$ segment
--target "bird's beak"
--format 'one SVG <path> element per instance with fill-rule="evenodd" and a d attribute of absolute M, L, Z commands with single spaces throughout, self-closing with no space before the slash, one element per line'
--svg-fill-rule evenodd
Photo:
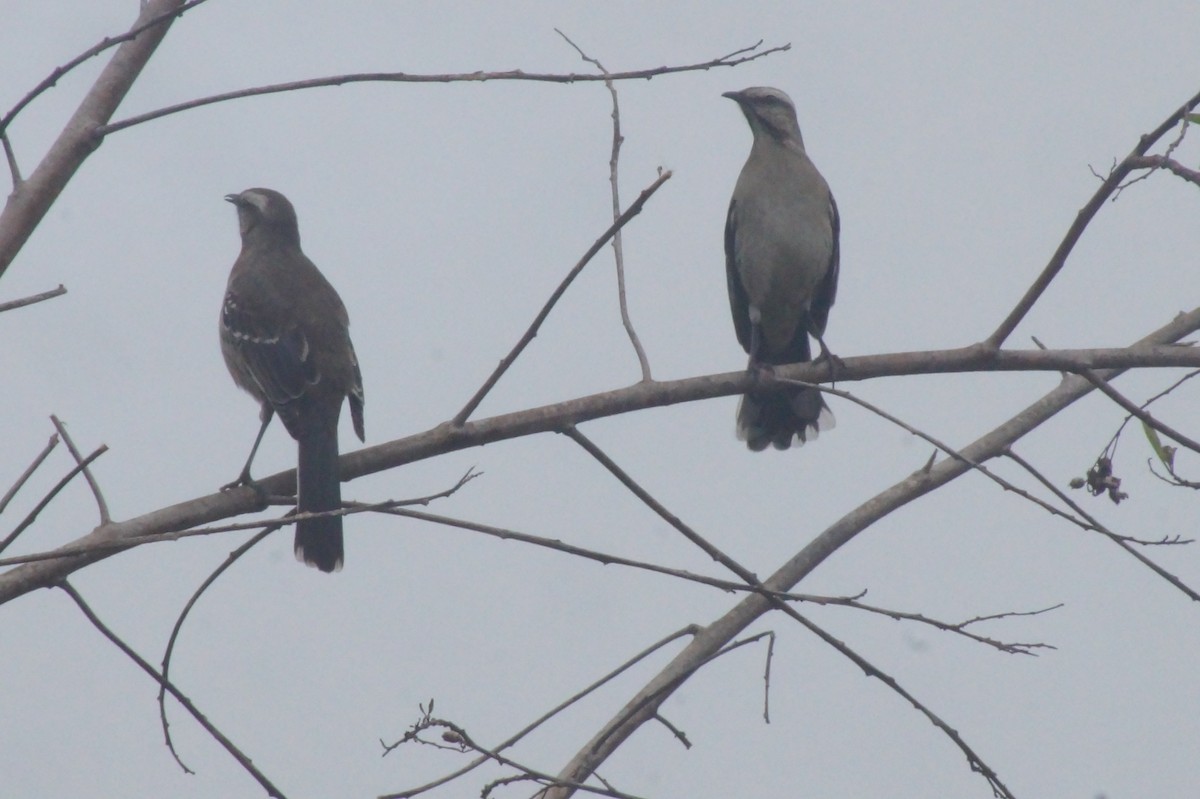
<path fill-rule="evenodd" d="M 233 204 L 236 206 L 240 206 L 243 202 L 239 194 L 229 194 L 224 196 L 224 200 Z"/>
<path fill-rule="evenodd" d="M 721 96 L 735 101 L 740 104 L 742 100 L 742 93 L 738 91 L 730 91 L 722 94 Z"/>

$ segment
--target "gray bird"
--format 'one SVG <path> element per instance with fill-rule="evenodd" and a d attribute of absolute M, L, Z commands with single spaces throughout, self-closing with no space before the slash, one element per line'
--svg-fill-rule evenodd
<path fill-rule="evenodd" d="M 739 341 L 750 357 L 749 368 L 811 361 L 809 335 L 818 339 L 824 357 L 829 355 L 822 338 L 836 294 L 839 266 L 839 219 L 837 206 L 825 181 L 806 154 L 793 103 L 786 93 L 770 87 L 754 87 L 722 94 L 739 104 L 753 133 L 752 149 L 736 183 L 727 217 L 725 241 L 728 288 L 733 319 Z M 737 418 L 737 434 L 751 450 L 760 451 L 771 445 L 780 450 L 816 437 L 818 430 L 833 428 L 834 419 L 818 390 L 792 387 L 769 391 L 754 391 L 742 396 Z"/>
<path fill-rule="evenodd" d="M 230 274 L 220 317 L 220 339 L 223 356 L 234 381 L 260 403 L 261 426 L 248 459 L 238 479 L 228 487 L 253 483 L 249 469 L 270 420 L 277 413 L 290 435 L 298 441 L 297 504 L 299 512 L 320 512 L 341 509 L 338 457 L 338 422 L 343 401 L 348 399 L 355 433 L 364 440 L 362 376 L 348 330 L 349 316 L 337 292 L 301 250 L 297 218 L 292 204 L 281 194 L 270 189 L 254 188 L 224 197 L 237 207 L 242 243 L 241 251 Z M 325 572 L 340 570 L 344 560 L 342 517 L 334 516 L 297 521 L 294 547 L 297 558 Z"/>

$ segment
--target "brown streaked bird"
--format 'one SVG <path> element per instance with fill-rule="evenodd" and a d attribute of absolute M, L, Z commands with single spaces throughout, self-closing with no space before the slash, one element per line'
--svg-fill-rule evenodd
<path fill-rule="evenodd" d="M 723 94 L 738 103 L 753 133 L 752 149 L 736 183 L 727 216 L 725 243 L 728 289 L 737 338 L 750 357 L 750 369 L 811 361 L 809 335 L 819 340 L 823 358 L 829 355 L 823 340 L 828 315 L 836 296 L 839 268 L 839 214 L 828 185 L 806 154 L 793 103 L 786 93 L 774 88 L 754 87 Z M 751 450 L 760 451 L 770 445 L 782 451 L 834 426 L 834 419 L 818 389 L 789 387 L 767 391 L 753 391 L 744 395 L 738 409 L 737 432 Z"/>
<path fill-rule="evenodd" d="M 301 250 L 297 218 L 292 204 L 278 191 L 255 187 L 224 197 L 237 207 L 242 247 L 230 274 L 220 317 L 220 343 L 225 362 L 236 384 L 260 402 L 261 426 L 243 471 L 230 487 L 253 483 L 249 470 L 266 428 L 276 413 L 298 445 L 297 508 L 302 513 L 341 509 L 338 455 L 338 423 L 343 401 L 348 399 L 355 433 L 364 441 L 362 376 L 348 330 L 349 316 L 337 292 Z M 344 561 L 343 524 L 340 515 L 297 521 L 294 548 L 298 559 L 325 572 L 341 570 Z"/>

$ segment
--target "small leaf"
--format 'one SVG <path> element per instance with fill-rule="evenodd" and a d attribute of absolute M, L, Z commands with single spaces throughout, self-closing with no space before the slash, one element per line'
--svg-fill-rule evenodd
<path fill-rule="evenodd" d="M 1157 432 L 1143 421 L 1142 424 L 1143 430 L 1155 453 L 1162 464 L 1169 470 L 1173 470 L 1173 460 L 1175 448 L 1164 446 Z"/>

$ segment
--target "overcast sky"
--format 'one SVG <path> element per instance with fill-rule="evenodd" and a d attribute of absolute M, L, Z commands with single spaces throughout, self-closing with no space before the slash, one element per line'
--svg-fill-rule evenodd
<path fill-rule="evenodd" d="M 840 356 L 965 346 L 990 334 L 1039 272 L 1105 170 L 1200 88 L 1200 6 L 1192 2 L 249 3 L 213 0 L 177 21 L 115 118 L 222 91 L 346 72 L 590 71 L 555 27 L 614 71 L 705 61 L 760 41 L 792 49 L 745 65 L 620 84 L 625 203 L 667 167 L 675 174 L 625 231 L 630 311 L 659 380 L 736 370 L 745 364 L 728 314 L 722 245 L 725 208 L 751 139 L 743 117 L 722 91 L 776 85 L 795 99 L 808 151 L 833 188 L 842 216 L 842 279 L 826 338 Z M 257 406 L 231 383 L 217 349 L 216 314 L 238 243 L 236 215 L 222 196 L 256 185 L 282 190 L 297 206 L 304 249 L 342 294 L 365 378 L 368 445 L 418 433 L 451 418 L 513 344 L 566 272 L 609 223 L 610 99 L 602 84 L 365 84 L 241 100 L 183 113 L 116 133 L 84 164 L 0 283 L 0 302 L 65 284 L 67 296 L 0 316 L 6 404 L 0 494 L 52 435 L 49 413 L 60 415 L 83 450 L 109 445 L 94 469 L 118 520 L 209 493 L 236 475 L 257 428 Z M 688 624 L 710 624 L 738 600 L 715 589 L 412 521 L 358 516 L 347 521 L 346 570 L 330 577 L 294 563 L 290 531 L 273 535 L 220 579 L 190 615 L 171 667 L 179 687 L 291 797 L 373 796 L 414 786 L 463 765 L 467 756 L 415 747 L 380 758 L 379 740 L 399 739 L 426 702 L 491 746 L 654 641 Z M 1037 658 L 1006 655 L 945 633 L 841 609 L 805 607 L 806 614 L 902 683 L 956 729 L 1019 797 L 1191 797 L 1200 787 L 1200 618 L 1185 596 L 1099 536 L 1087 535 L 972 475 L 876 523 L 798 587 L 950 620 L 1064 604 L 1051 614 L 987 624 L 989 636 L 1056 646 Z M 743 648 L 707 667 L 667 702 L 662 713 L 694 743 L 685 751 L 663 726 L 646 725 L 600 772 L 619 789 L 641 796 L 990 797 L 954 746 L 906 703 L 792 622 L 773 614 L 749 631 L 776 630 L 769 725 L 762 723 L 763 644 Z M 153 683 L 90 626 L 62 591 L 39 591 L 0 609 L 0 794 L 17 797 L 113 796 L 258 797 L 263 791 L 176 705 L 168 708 L 179 752 L 197 775 L 183 775 L 162 744 Z M 594 421 L 581 428 L 671 510 L 756 573 L 765 576 L 840 516 L 923 465 L 931 447 L 857 407 L 831 400 L 838 427 L 801 450 L 752 454 L 734 439 L 734 397 Z M 441 491 L 472 465 L 485 474 L 432 510 L 612 553 L 726 577 L 564 437 L 546 434 L 437 458 L 344 485 L 344 498 L 371 502 Z M 1124 346 L 1196 305 L 1196 188 L 1159 174 L 1103 208 L 1060 277 L 1011 339 L 1013 347 Z M 619 320 L 608 250 L 574 284 L 529 349 L 476 413 L 483 417 L 629 385 L 640 375 Z M 127 642 L 156 664 L 185 600 L 247 532 L 139 547 L 78 573 L 72 583 Z M 967 445 L 1056 385 L 1057 374 L 894 378 L 842 386 L 953 445 Z M 47 3 L 0 0 L 0 113 L 58 65 L 136 18 L 136 2 Z M 1195 533 L 1196 500 L 1146 473 L 1147 444 L 1132 430 L 1117 455 L 1128 503 L 1075 496 L 1120 532 L 1145 538 Z M 1060 487 L 1085 471 L 1123 418 L 1106 399 L 1090 396 L 1017 446 Z M 516 758 L 554 773 L 676 650 L 640 666 L 518 747 Z M 24 173 L 32 172 L 108 56 L 77 70 L 25 111 L 9 132 Z M 91 531 L 98 514 L 77 480 L 7 555 L 53 548 Z M 0 520 L 5 535 L 71 464 L 60 449 Z M 275 424 L 260 451 L 256 475 L 293 467 L 295 443 Z M 1192 586 L 1200 585 L 1200 554 L 1194 546 L 1148 553 Z M 1179 376 L 1169 371 L 1123 377 L 1118 387 L 1143 400 Z M 1194 433 L 1194 398 L 1182 394 L 1161 404 L 1162 418 Z M 501 770 L 482 770 L 434 795 L 472 796 Z M 1176 155 L 1195 166 L 1194 135 Z M 997 471 L 1033 488 L 1008 464 Z"/>

